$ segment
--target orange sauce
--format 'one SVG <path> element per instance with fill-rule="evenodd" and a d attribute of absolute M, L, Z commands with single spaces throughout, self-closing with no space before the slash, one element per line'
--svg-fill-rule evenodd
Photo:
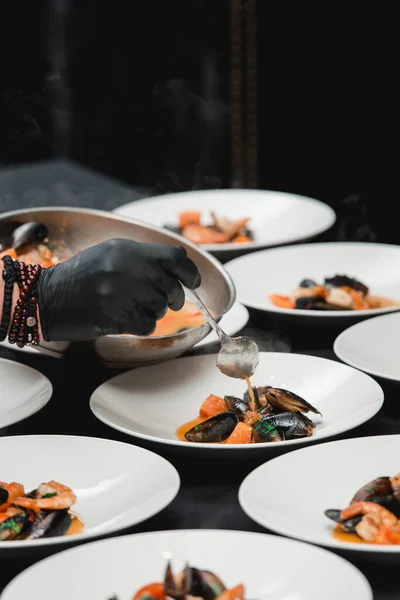
<path fill-rule="evenodd" d="M 186 329 L 195 328 L 205 323 L 205 318 L 195 305 L 188 301 L 187 300 L 180 311 L 173 311 L 169 308 L 163 318 L 158 321 L 155 330 L 150 337 L 171 335 L 176 333 L 182 329 Z"/>
<path fill-rule="evenodd" d="M 81 521 L 77 515 L 73 514 L 72 516 L 72 520 L 70 526 L 65 535 L 68 536 L 75 535 L 81 533 L 82 533 L 83 529 L 84 529 L 84 525 L 83 521 Z"/>
<path fill-rule="evenodd" d="M 253 405 L 252 407 L 254 411 L 256 403 L 255 402 L 255 398 L 253 390 L 250 379 L 251 378 L 247 377 L 245 379 L 247 385 L 250 398 Z"/>
<path fill-rule="evenodd" d="M 200 417 L 198 417 L 187 422 L 178 427 L 178 428 L 175 433 L 176 436 L 180 441 L 187 442 L 186 438 L 185 437 L 185 433 L 191 429 L 196 425 L 203 422 L 204 420 L 206 420 L 199 416 Z"/>
<path fill-rule="evenodd" d="M 333 538 L 340 542 L 353 543 L 367 543 L 355 533 L 351 533 L 344 531 L 340 524 L 337 524 L 332 532 Z"/>

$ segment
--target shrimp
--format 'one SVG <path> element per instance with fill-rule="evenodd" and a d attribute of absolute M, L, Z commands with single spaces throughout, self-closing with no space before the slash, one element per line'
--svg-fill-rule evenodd
<path fill-rule="evenodd" d="M 182 232 L 182 236 L 196 244 L 214 244 L 225 243 L 229 241 L 229 237 L 223 232 L 218 231 L 209 227 L 193 224 L 188 224 L 183 228 Z"/>
<path fill-rule="evenodd" d="M 356 525 L 355 529 L 358 535 L 363 539 L 369 542 L 382 543 L 389 543 L 383 540 L 382 533 L 388 530 L 393 530 L 398 524 L 398 520 L 396 516 L 387 509 L 380 505 L 373 502 L 364 501 L 366 502 L 355 502 L 342 511 L 340 515 L 341 519 L 346 520 L 359 515 L 364 515 L 360 522 Z M 386 535 L 383 537 L 386 539 Z"/>
<path fill-rule="evenodd" d="M 14 499 L 12 503 L 20 507 L 29 508 L 37 512 L 41 510 L 60 510 L 69 508 L 76 503 L 76 497 L 71 488 L 52 480 L 46 483 L 42 483 L 37 490 L 36 498 L 20 497 Z"/>
<path fill-rule="evenodd" d="M 0 513 L 7 509 L 12 502 L 14 498 L 25 495 L 25 490 L 23 485 L 19 483 L 15 482 L 8 483 L 0 481 Z"/>
<path fill-rule="evenodd" d="M 210 213 L 214 222 L 214 226 L 221 232 L 225 234 L 230 240 L 246 230 L 246 226 L 250 219 L 246 218 L 234 221 L 229 219 L 225 217 L 217 217 L 214 211 Z"/>

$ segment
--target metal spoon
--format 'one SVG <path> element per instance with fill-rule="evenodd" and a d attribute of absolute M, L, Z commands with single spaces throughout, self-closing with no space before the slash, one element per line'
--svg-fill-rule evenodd
<path fill-rule="evenodd" d="M 194 302 L 218 335 L 221 343 L 221 348 L 217 356 L 217 367 L 223 374 L 230 377 L 244 379 L 252 376 L 256 369 L 259 361 L 259 350 L 255 341 L 248 337 L 244 336 L 239 336 L 234 338 L 227 335 L 221 328 L 198 295 L 194 290 L 187 290 L 192 297 Z"/>

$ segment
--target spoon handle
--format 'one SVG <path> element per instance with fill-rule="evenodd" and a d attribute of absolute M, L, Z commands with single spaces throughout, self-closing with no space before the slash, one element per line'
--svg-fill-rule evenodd
<path fill-rule="evenodd" d="M 220 327 L 203 302 L 195 290 L 187 290 L 188 294 L 193 298 L 194 302 L 199 309 L 220 338 L 221 342 L 226 338 L 226 335 Z"/>

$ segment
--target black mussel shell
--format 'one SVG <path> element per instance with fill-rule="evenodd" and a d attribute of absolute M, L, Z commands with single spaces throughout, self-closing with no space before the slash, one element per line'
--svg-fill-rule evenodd
<path fill-rule="evenodd" d="M 26 512 L 21 510 L 21 512 L 15 515 L 0 523 L 0 542 L 15 539 L 23 532 L 27 525 L 29 520 L 29 514 Z"/>
<path fill-rule="evenodd" d="M 302 288 L 312 288 L 317 287 L 318 284 L 313 280 L 309 279 L 305 279 L 301 281 L 299 287 Z"/>
<path fill-rule="evenodd" d="M 371 498 L 385 497 L 387 496 L 391 497 L 392 493 L 392 486 L 389 477 L 384 476 L 375 479 L 369 482 L 359 489 L 354 496 L 351 501 L 351 503 L 363 501 L 372 501 Z M 375 502 L 377 500 L 372 500 Z"/>
<path fill-rule="evenodd" d="M 13 231 L 11 238 L 11 248 L 18 249 L 24 246 L 30 245 L 35 243 L 42 242 L 48 237 L 48 230 L 46 226 L 42 223 L 33 221 L 22 224 Z"/>
<path fill-rule="evenodd" d="M 243 420 L 245 413 L 249 411 L 250 407 L 248 403 L 243 399 L 232 396 L 224 396 L 224 400 L 228 410 L 234 413 L 238 416 L 239 420 Z"/>
<path fill-rule="evenodd" d="M 71 515 L 66 508 L 65 510 L 43 511 L 41 512 L 26 531 L 22 537 L 25 540 L 63 536 L 69 529 L 72 519 Z"/>
<path fill-rule="evenodd" d="M 202 586 L 203 593 L 202 591 L 201 597 L 205 600 L 213 600 L 223 592 L 227 589 L 224 584 L 219 577 L 217 577 L 214 573 L 205 570 L 201 570 Z"/>
<path fill-rule="evenodd" d="M 8 501 L 9 494 L 7 490 L 4 487 L 0 486 L 0 506 Z"/>
<path fill-rule="evenodd" d="M 351 308 L 347 307 L 341 306 L 323 301 L 323 302 L 316 303 L 313 308 L 313 310 L 330 311 L 343 311 L 352 310 Z"/>
<path fill-rule="evenodd" d="M 306 413 L 311 411 L 315 414 L 318 414 L 322 416 L 319 410 L 314 407 L 304 399 L 295 393 L 285 389 L 271 387 L 266 394 L 268 403 L 273 407 L 281 409 L 282 411 L 295 413 L 300 412 Z"/>
<path fill-rule="evenodd" d="M 265 406 L 267 402 L 266 398 L 266 394 L 267 390 L 271 388 L 271 386 L 259 386 L 255 387 L 252 387 L 256 405 L 256 410 L 260 409 Z M 244 401 L 250 404 L 251 400 L 248 390 L 244 394 Z"/>
<path fill-rule="evenodd" d="M 222 412 L 193 427 L 192 429 L 185 433 L 185 437 L 189 442 L 206 443 L 213 443 L 225 441 L 231 434 L 239 421 L 239 419 L 237 415 L 231 412 Z"/>
<path fill-rule="evenodd" d="M 364 295 L 368 295 L 369 289 L 366 285 L 359 281 L 346 275 L 337 274 L 333 277 L 329 278 L 325 278 L 324 281 L 325 286 L 330 287 L 348 287 L 361 293 Z"/>
<path fill-rule="evenodd" d="M 274 414 L 261 417 L 256 423 L 261 421 L 265 424 L 268 424 L 277 430 L 282 440 L 286 440 L 302 438 L 311 436 L 316 426 L 306 417 L 305 419 L 300 413 L 286 412 Z"/>
<path fill-rule="evenodd" d="M 320 303 L 325 304 L 325 300 L 321 297 L 315 296 L 311 296 L 309 297 L 300 297 L 296 299 L 295 306 L 296 309 L 311 310 L 321 310 L 319 307 Z"/>
<path fill-rule="evenodd" d="M 253 424 L 252 440 L 256 443 L 269 442 L 278 442 L 283 441 L 277 429 L 270 422 L 266 420 L 266 417 L 262 417 Z"/>
<path fill-rule="evenodd" d="M 4 223 L 0 226 L 0 252 L 7 249 L 12 248 L 12 234 L 21 224 L 20 222 L 11 221 Z"/>
<path fill-rule="evenodd" d="M 339 509 L 329 509 L 323 512 L 327 517 L 337 523 L 342 525 L 343 530 L 349 533 L 355 533 L 355 529 L 356 525 L 360 522 L 364 515 L 358 515 L 344 521 L 340 518 L 341 510 Z"/>

